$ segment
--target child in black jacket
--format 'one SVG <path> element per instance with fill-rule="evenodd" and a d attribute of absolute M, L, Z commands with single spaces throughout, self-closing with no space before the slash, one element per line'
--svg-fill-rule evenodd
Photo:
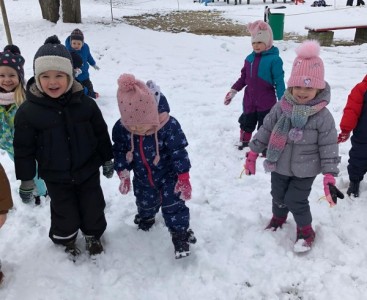
<path fill-rule="evenodd" d="M 51 199 L 51 225 L 49 236 L 54 243 L 64 245 L 66 252 L 74 256 L 78 255 L 80 251 L 75 244 L 79 228 L 83 233 L 86 240 L 86 248 L 90 255 L 100 254 L 103 250 L 100 238 L 105 230 L 107 225 L 104 213 L 105 202 L 100 183 L 100 176 L 99 169 L 103 164 L 103 174 L 108 178 L 113 176 L 112 146 L 107 126 L 99 109 L 94 100 L 83 93 L 83 87 L 73 79 L 73 70 L 72 61 L 69 51 L 61 44 L 56 35 L 47 39 L 44 45 L 39 48 L 35 55 L 34 62 L 34 77 L 27 82 L 26 100 L 19 108 L 15 117 L 15 131 L 14 144 L 16 177 L 22 181 L 21 188 L 25 191 L 32 193 L 34 186 L 33 179 L 37 162 L 40 177 L 44 179 Z"/>

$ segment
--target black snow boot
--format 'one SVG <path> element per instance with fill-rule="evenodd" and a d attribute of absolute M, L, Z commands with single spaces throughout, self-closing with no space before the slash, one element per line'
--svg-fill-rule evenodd
<path fill-rule="evenodd" d="M 154 217 L 149 219 L 143 219 L 137 214 L 134 219 L 134 223 L 138 225 L 138 229 L 140 229 L 144 231 L 149 231 L 152 226 L 153 226 L 155 222 L 155 218 Z"/>
<path fill-rule="evenodd" d="M 350 181 L 350 184 L 347 191 L 348 196 L 350 196 L 352 193 L 354 197 L 359 197 L 359 190 L 360 182 L 358 181 Z"/>
<path fill-rule="evenodd" d="M 189 256 L 190 254 L 190 248 L 189 244 L 195 244 L 197 241 L 196 237 L 194 236 L 194 232 L 190 229 L 189 229 L 185 232 L 173 232 L 171 233 L 172 239 L 173 245 L 174 243 L 175 253 L 175 258 L 178 259 Z"/>
<path fill-rule="evenodd" d="M 75 240 L 72 240 L 64 245 L 65 247 L 65 252 L 71 257 L 74 262 L 75 260 L 75 258 L 80 255 L 81 251 L 80 250 L 75 244 Z"/>
<path fill-rule="evenodd" d="M 86 244 L 86 249 L 89 253 L 90 256 L 92 256 L 100 254 L 103 252 L 103 247 L 101 243 L 100 239 L 98 239 L 94 236 L 87 236 L 86 234 L 85 238 Z"/>

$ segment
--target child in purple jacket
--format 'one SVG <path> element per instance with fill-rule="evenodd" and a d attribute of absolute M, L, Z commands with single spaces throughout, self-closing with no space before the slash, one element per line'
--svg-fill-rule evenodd
<path fill-rule="evenodd" d="M 251 34 L 251 39 L 253 52 L 246 57 L 240 78 L 232 85 L 231 89 L 225 97 L 224 104 L 228 105 L 235 96 L 237 92 L 245 88 L 243 100 L 243 112 L 239 119 L 240 127 L 240 142 L 239 151 L 247 146 L 256 127 L 260 128 L 266 115 L 277 101 L 283 96 L 285 89 L 284 79 L 283 62 L 279 55 L 279 51 L 277 47 L 273 46 L 273 34 L 269 25 L 263 21 L 259 20 L 255 22 L 248 24 L 248 29 Z"/>

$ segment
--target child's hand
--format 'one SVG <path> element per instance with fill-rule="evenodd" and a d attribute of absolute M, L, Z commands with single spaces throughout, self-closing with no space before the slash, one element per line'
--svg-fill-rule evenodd
<path fill-rule="evenodd" d="M 258 153 L 251 151 L 250 151 L 246 153 L 246 158 L 245 167 L 244 165 L 246 175 L 255 175 L 256 171 L 256 161 L 258 157 Z"/>
<path fill-rule="evenodd" d="M 338 144 L 344 142 L 345 142 L 349 139 L 350 135 L 350 132 L 348 132 L 342 131 L 338 136 L 338 140 L 337 142 Z"/>
<path fill-rule="evenodd" d="M 100 67 L 96 64 L 92 66 L 95 70 L 100 70 Z"/>
<path fill-rule="evenodd" d="M 112 178 L 114 171 L 114 164 L 112 160 L 108 161 L 106 161 L 103 166 L 103 175 L 107 178 Z"/>
<path fill-rule="evenodd" d="M 131 182 L 130 181 L 130 173 L 128 170 L 124 169 L 123 171 L 119 171 L 118 174 L 119 177 L 121 181 L 119 186 L 119 190 L 121 194 L 125 195 L 126 194 L 130 191 Z"/>
<path fill-rule="evenodd" d="M 229 105 L 237 93 L 237 91 L 233 89 L 231 89 L 226 95 L 224 100 L 224 104 L 227 105 Z"/>
<path fill-rule="evenodd" d="M 180 199 L 186 201 L 191 199 L 192 188 L 189 179 L 190 177 L 188 171 L 187 173 L 179 174 L 178 176 L 178 180 L 175 186 L 174 191 L 176 193 L 180 193 Z"/>

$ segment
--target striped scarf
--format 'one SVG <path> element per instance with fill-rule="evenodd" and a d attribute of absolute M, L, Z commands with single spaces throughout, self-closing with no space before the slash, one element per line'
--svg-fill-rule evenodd
<path fill-rule="evenodd" d="M 274 127 L 270 136 L 269 142 L 266 155 L 266 159 L 264 162 L 264 167 L 266 172 L 273 172 L 276 168 L 276 164 L 284 149 L 288 138 L 293 141 L 296 142 L 301 140 L 303 136 L 303 129 L 307 122 L 309 117 L 317 113 L 326 106 L 329 102 L 318 97 L 316 97 L 306 105 L 298 104 L 289 91 L 286 89 L 284 96 L 280 102 L 282 113 Z"/>

